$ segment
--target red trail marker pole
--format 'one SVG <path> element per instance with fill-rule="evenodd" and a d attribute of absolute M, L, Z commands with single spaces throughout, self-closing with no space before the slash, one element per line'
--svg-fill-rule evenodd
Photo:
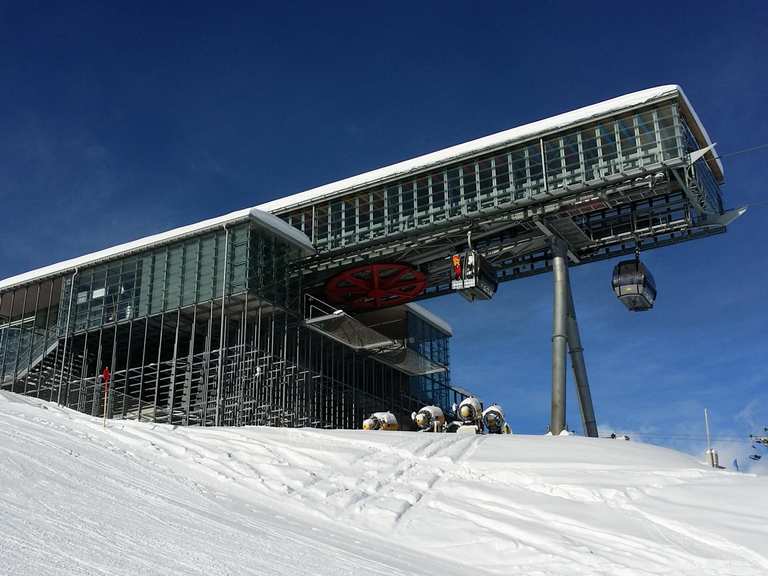
<path fill-rule="evenodd" d="M 109 369 L 109 367 L 105 367 L 101 374 L 104 387 L 104 406 L 103 427 L 106 428 L 107 412 L 107 405 L 109 388 L 109 384 L 111 376 Z"/>

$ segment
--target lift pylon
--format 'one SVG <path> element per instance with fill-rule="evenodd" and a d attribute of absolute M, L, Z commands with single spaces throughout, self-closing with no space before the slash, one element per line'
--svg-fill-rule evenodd
<path fill-rule="evenodd" d="M 566 427 L 566 350 L 570 351 L 572 367 L 576 384 L 584 434 L 590 437 L 598 437 L 598 430 L 589 385 L 569 278 L 567 259 L 567 245 L 559 238 L 553 237 L 551 244 L 553 253 L 553 277 L 554 283 L 552 354 L 552 391 L 550 432 L 554 435 L 560 434 Z"/>

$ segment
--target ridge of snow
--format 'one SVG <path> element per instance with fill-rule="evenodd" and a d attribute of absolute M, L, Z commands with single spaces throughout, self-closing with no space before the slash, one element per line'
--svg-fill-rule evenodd
<path fill-rule="evenodd" d="M 435 165 L 441 165 L 468 155 L 496 148 L 584 122 L 622 110 L 636 107 L 659 100 L 680 97 L 706 140 L 707 145 L 712 143 L 707 132 L 680 86 L 676 85 L 664 85 L 628 94 L 493 134 L 334 182 L 302 192 L 273 200 L 259 205 L 150 236 L 0 280 L 0 290 L 37 279 L 49 276 L 165 242 L 254 216 L 254 210 L 270 213 L 341 194 L 364 185 L 373 185 L 380 181 L 389 180 Z M 281 221 L 277 223 L 272 221 L 275 230 L 285 237 L 291 237 L 302 247 L 308 250 L 312 243 L 306 235 Z M 723 170 L 722 163 L 717 159 L 718 166 Z"/>
<path fill-rule="evenodd" d="M 271 232 L 284 239 L 302 251 L 306 255 L 314 254 L 317 251 L 308 236 L 293 226 L 271 213 L 258 208 L 251 208 L 249 211 L 249 217 Z"/>
<path fill-rule="evenodd" d="M 292 208 L 324 198 L 329 198 L 362 186 L 370 186 L 382 181 L 394 179 L 432 166 L 445 164 L 459 159 L 468 155 L 506 146 L 579 124 L 623 110 L 634 108 L 649 103 L 681 95 L 710 145 L 711 144 L 704 128 L 684 94 L 681 87 L 673 84 L 654 87 L 617 97 L 526 124 L 380 168 L 262 204 L 258 208 L 271 212 Z"/>
<path fill-rule="evenodd" d="M 37 279 L 55 275 L 70 270 L 134 252 L 179 239 L 250 219 L 254 220 L 268 230 L 302 250 L 306 254 L 312 254 L 316 251 L 309 238 L 303 233 L 279 218 L 258 208 L 249 208 L 156 234 L 40 268 L 4 279 L 0 281 L 0 290 Z"/>
<path fill-rule="evenodd" d="M 650 445 L 607 439 L 508 435 L 488 436 L 249 427 L 241 428 L 190 428 L 111 420 L 104 429 L 101 420 L 31 398 L 0 391 L 0 547 L 3 571 L 19 575 L 161 574 L 318 575 L 458 576 L 481 571 L 486 574 L 574 575 L 658 574 L 751 576 L 768 572 L 768 477 L 716 471 L 686 455 Z"/>

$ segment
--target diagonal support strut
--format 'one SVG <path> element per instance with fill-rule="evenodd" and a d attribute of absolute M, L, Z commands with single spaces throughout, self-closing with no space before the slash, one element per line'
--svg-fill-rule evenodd
<path fill-rule="evenodd" d="M 579 405 L 584 433 L 588 437 L 598 437 L 598 430 L 589 385 L 569 278 L 567 260 L 567 246 L 560 238 L 552 237 L 554 290 L 552 350 L 552 390 L 550 432 L 555 436 L 566 429 L 566 350 L 570 351 L 571 361 L 577 388 Z"/>

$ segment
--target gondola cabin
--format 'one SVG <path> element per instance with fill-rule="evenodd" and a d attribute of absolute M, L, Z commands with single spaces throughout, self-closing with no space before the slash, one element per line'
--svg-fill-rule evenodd
<path fill-rule="evenodd" d="M 638 258 L 619 262 L 614 269 L 612 279 L 612 285 L 614 292 L 620 301 L 631 311 L 646 311 L 652 309 L 655 301 L 657 292 L 654 278 L 645 265 Z"/>
<path fill-rule="evenodd" d="M 451 288 L 462 294 L 466 299 L 473 301 L 478 299 L 485 300 L 491 299 L 497 290 L 498 282 L 495 268 L 477 251 L 471 249 L 462 254 L 453 255 L 451 259 L 452 275 Z"/>

